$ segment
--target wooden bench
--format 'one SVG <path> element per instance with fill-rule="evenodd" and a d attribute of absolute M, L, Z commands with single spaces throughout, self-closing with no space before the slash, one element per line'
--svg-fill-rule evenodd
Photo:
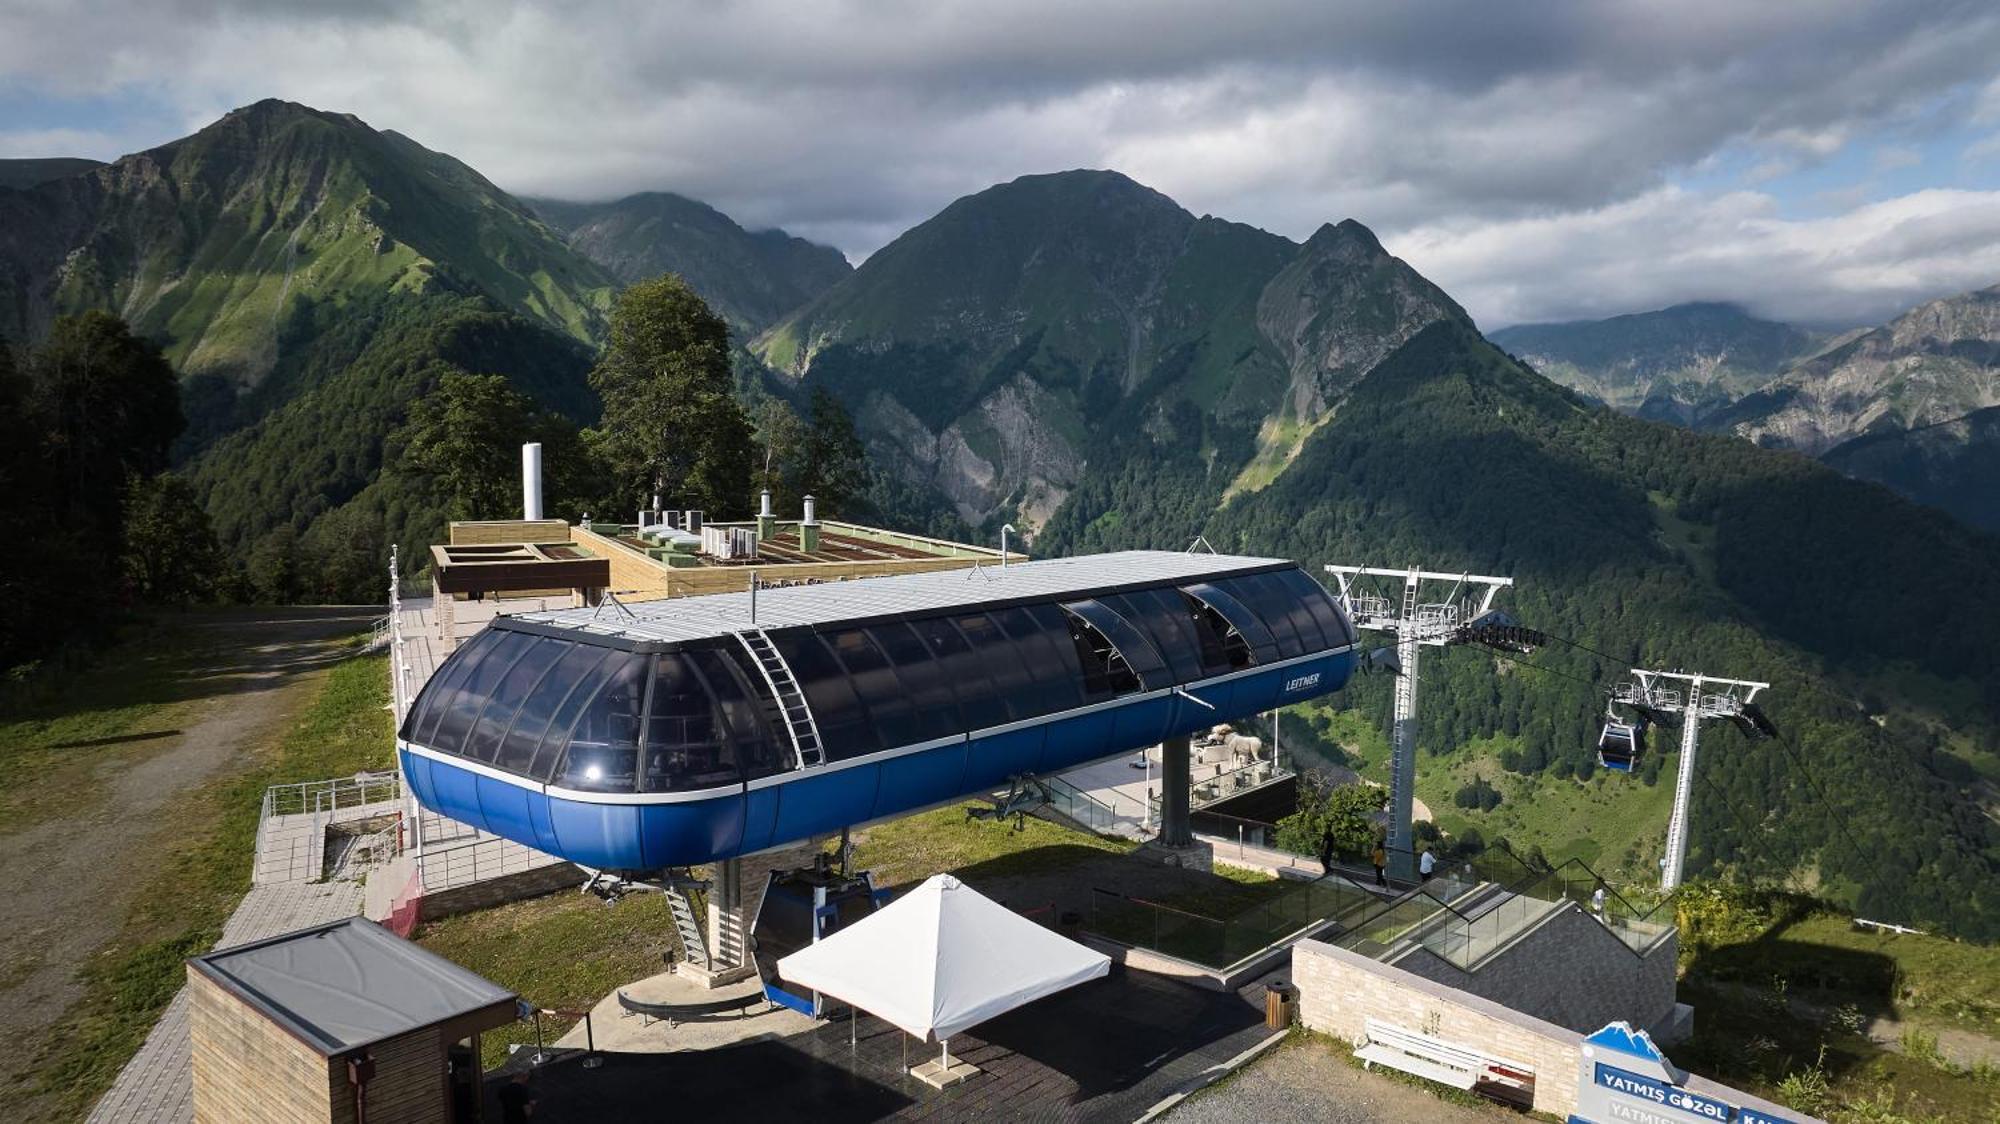
<path fill-rule="evenodd" d="M 1525 1064 L 1499 1059 L 1478 1050 L 1448 1042 L 1371 1018 L 1365 1021 L 1366 1043 L 1355 1052 L 1367 1069 L 1378 1063 L 1431 1080 L 1510 1103 L 1526 1104 L 1532 1100 L 1534 1069 Z"/>
<path fill-rule="evenodd" d="M 768 1004 L 766 997 L 760 992 L 699 1003 L 665 1003 L 644 1001 L 633 998 L 621 989 L 616 994 L 624 1016 L 640 1015 L 643 1027 L 655 1020 L 665 1022 L 670 1028 L 683 1021 L 698 1021 L 710 1016 L 734 1011 L 742 1018 L 750 1009 L 760 1004 Z"/>

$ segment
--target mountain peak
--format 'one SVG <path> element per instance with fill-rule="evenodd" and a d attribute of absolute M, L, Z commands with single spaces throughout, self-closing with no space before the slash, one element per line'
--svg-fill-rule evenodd
<path fill-rule="evenodd" d="M 1330 247 L 1348 247 L 1368 253 L 1386 256 L 1386 252 L 1378 238 L 1370 228 L 1353 218 L 1346 218 L 1337 223 L 1324 223 L 1308 240 L 1305 245 L 1323 250 Z"/>

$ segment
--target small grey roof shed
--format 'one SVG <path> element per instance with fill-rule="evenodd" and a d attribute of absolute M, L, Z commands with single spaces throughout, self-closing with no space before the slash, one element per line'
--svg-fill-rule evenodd
<path fill-rule="evenodd" d="M 463 1110 L 454 1113 L 450 1046 L 516 1019 L 519 996 L 365 919 L 352 918 L 214 952 L 189 960 L 196 1120 L 267 1118 L 340 1121 L 395 1119 L 449 1121 L 467 1119 Z M 457 1079 L 469 1082 L 476 1119 L 477 1057 Z"/>

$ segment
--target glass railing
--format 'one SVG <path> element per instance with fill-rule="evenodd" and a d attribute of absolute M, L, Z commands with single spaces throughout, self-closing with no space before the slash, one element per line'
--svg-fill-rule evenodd
<path fill-rule="evenodd" d="M 1093 889 L 1089 931 L 1109 940 L 1219 970 L 1244 962 L 1294 936 L 1338 924 L 1368 911 L 1379 900 L 1373 893 L 1339 874 L 1300 884 L 1227 917 L 1214 917 L 1104 889 Z"/>
<path fill-rule="evenodd" d="M 1144 827 L 1136 816 L 1123 814 L 1117 809 L 1056 776 L 1039 778 L 1049 796 L 1049 806 L 1074 822 L 1100 834 L 1129 835 L 1135 827 Z"/>

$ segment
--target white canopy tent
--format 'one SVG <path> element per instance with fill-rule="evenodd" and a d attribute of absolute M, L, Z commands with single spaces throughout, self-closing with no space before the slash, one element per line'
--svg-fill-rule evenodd
<path fill-rule="evenodd" d="M 875 913 L 778 962 L 778 972 L 787 982 L 831 996 L 873 1013 L 925 1042 L 935 1037 L 944 1049 L 938 1073 L 949 1074 L 948 1039 L 955 1034 L 1034 1000 L 1109 973 L 1109 958 L 1047 929 L 966 887 L 952 876 L 940 874 Z"/>

